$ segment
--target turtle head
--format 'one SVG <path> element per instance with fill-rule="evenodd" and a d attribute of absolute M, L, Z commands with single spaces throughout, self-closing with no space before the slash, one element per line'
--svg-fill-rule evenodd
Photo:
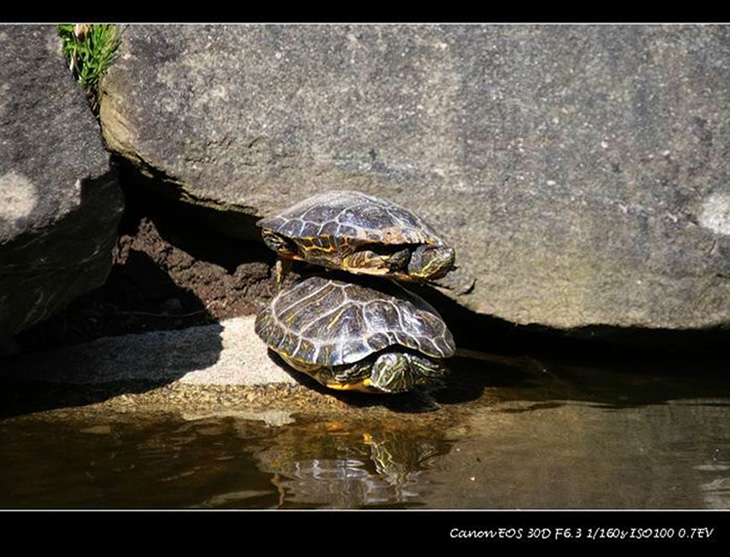
<path fill-rule="evenodd" d="M 282 257 L 286 257 L 297 253 L 296 247 L 292 241 L 282 235 L 263 227 L 262 232 L 262 238 L 265 244 L 272 250 Z"/>
<path fill-rule="evenodd" d="M 409 391 L 418 385 L 430 383 L 437 383 L 446 373 L 446 369 L 439 363 L 408 352 L 386 352 L 378 357 L 373 366 L 370 377 L 366 381 L 370 387 L 386 393 L 396 393 Z"/>
<path fill-rule="evenodd" d="M 408 275 L 416 279 L 429 280 L 435 280 L 443 277 L 453 268 L 455 260 L 455 250 L 449 247 L 443 246 L 423 245 L 418 247 L 411 256 L 408 266 Z"/>
<path fill-rule="evenodd" d="M 396 353 L 385 353 L 378 357 L 373 366 L 369 381 L 371 387 L 383 392 L 390 393 L 395 393 L 408 391 L 412 388 L 414 383 L 411 372 L 410 363 L 404 354 Z"/>

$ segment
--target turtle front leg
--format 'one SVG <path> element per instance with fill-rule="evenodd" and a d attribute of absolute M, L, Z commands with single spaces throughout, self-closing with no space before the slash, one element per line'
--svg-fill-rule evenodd
<path fill-rule="evenodd" d="M 292 241 L 283 236 L 263 228 L 262 233 L 262 237 L 266 245 L 275 252 L 278 256 L 275 266 L 275 278 L 277 290 L 280 290 L 286 275 L 291 268 L 291 259 L 297 256 L 297 251 Z"/>

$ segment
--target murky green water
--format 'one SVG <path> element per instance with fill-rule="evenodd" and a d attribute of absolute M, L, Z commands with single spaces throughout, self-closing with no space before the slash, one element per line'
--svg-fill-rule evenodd
<path fill-rule="evenodd" d="M 446 392 L 435 397 L 439 407 L 423 414 L 422 424 L 393 410 L 370 420 L 351 420 L 345 415 L 330 420 L 289 423 L 280 427 L 234 417 L 185 418 L 179 415 L 154 416 L 131 414 L 55 419 L 51 414 L 17 416 L 0 421 L 0 507 L 5 508 L 510 508 L 643 508 L 730 509 L 730 389 L 726 379 L 717 375 L 708 376 L 619 373 L 564 367 L 540 376 L 499 374 L 500 380 L 473 380 L 475 391 L 467 396 Z"/>

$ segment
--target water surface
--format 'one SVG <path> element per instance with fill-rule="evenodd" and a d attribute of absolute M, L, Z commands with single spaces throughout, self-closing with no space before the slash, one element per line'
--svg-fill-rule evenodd
<path fill-rule="evenodd" d="M 471 391 L 434 393 L 435 407 L 414 416 L 392 409 L 368 419 L 353 418 L 345 411 L 325 419 L 300 418 L 279 426 L 233 416 L 190 418 L 179 412 L 162 415 L 101 413 L 55 416 L 53 412 L 30 413 L 0 420 L 0 508 L 328 508 L 653 509 L 730 509 L 730 388 L 721 374 L 662 374 L 559 366 L 544 372 L 509 370 L 485 364 L 476 370 L 473 363 L 462 371 Z"/>

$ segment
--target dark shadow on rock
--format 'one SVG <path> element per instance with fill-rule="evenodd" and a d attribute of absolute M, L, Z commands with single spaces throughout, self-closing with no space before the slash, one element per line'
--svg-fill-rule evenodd
<path fill-rule="evenodd" d="M 682 368 L 691 363 L 693 370 L 698 367 L 710 371 L 730 358 L 730 329 L 720 328 L 701 330 L 668 330 L 610 327 L 591 327 L 569 330 L 562 330 L 536 325 L 526 326 L 514 324 L 498 318 L 476 314 L 458 304 L 436 289 L 428 287 L 411 287 L 414 291 L 423 297 L 439 311 L 452 330 L 458 347 L 498 355 L 552 360 L 572 364 L 617 367 L 629 365 L 648 367 L 655 366 L 663 368 L 667 366 Z"/>
<path fill-rule="evenodd" d="M 199 298 L 174 283 L 167 274 L 154 263 L 148 254 L 138 251 L 130 251 L 124 262 L 114 266 L 106 283 L 101 287 L 78 299 L 67 307 L 56 317 L 18 336 L 17 340 L 23 352 L 29 352 L 91 341 L 101 337 L 170 329 L 180 329 L 191 326 L 216 323 Z"/>
<path fill-rule="evenodd" d="M 604 361 L 601 357 L 584 358 L 582 362 L 555 357 L 505 356 L 461 350 L 464 355 L 450 359 L 452 374 L 447 388 L 434 394 L 436 401 L 445 404 L 466 403 L 483 399 L 495 403 L 516 403 L 524 411 L 532 410 L 572 403 L 595 405 L 610 408 L 621 408 L 673 403 L 684 401 L 717 399 L 724 404 L 730 404 L 730 378 L 723 360 L 693 361 L 687 358 L 679 360 L 660 360 L 634 359 L 623 356 Z"/>
<path fill-rule="evenodd" d="M 29 330 L 17 338 L 22 353 L 2 360 L 0 366 L 0 380 L 3 384 L 0 396 L 0 418 L 70 406 L 78 406 L 99 402 L 127 393 L 141 393 L 175 381 L 191 371 L 207 367 L 217 362 L 222 349 L 221 326 L 193 294 L 177 286 L 144 253 L 134 252 L 123 263 L 115 268 L 104 286 L 77 300 L 52 319 Z"/>

